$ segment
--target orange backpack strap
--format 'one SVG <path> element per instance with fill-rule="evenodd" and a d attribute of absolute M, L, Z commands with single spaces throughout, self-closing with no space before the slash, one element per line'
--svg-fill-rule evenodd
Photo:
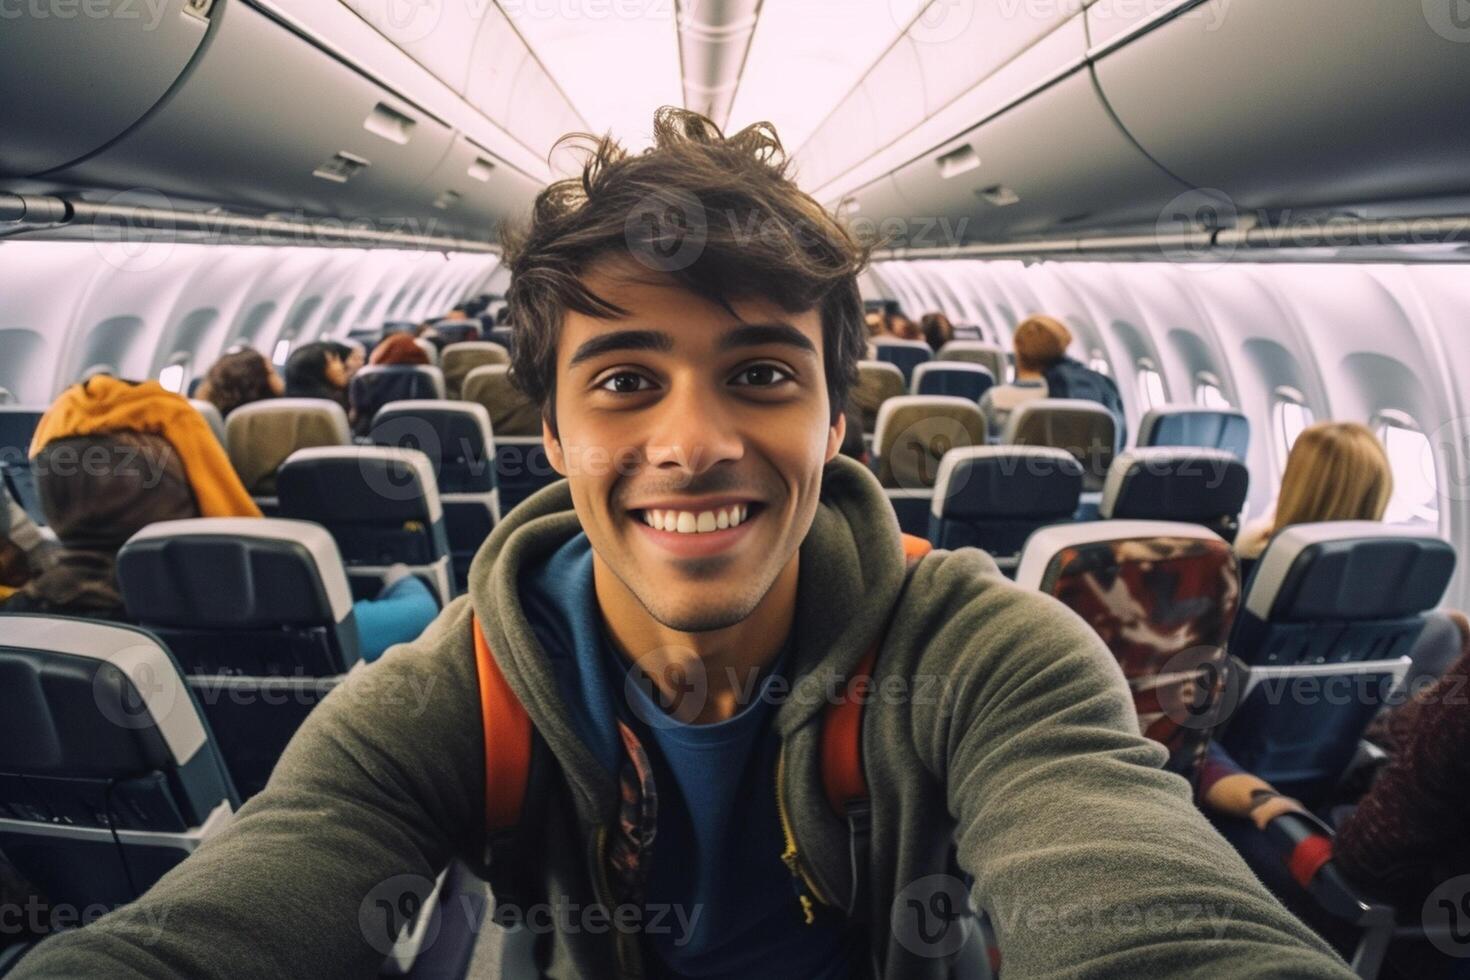
<path fill-rule="evenodd" d="M 530 776 L 532 756 L 532 726 L 527 712 L 507 682 L 486 641 L 478 616 L 472 618 L 477 674 L 479 684 L 484 738 L 486 832 L 489 837 L 516 828 L 520 822 Z"/>

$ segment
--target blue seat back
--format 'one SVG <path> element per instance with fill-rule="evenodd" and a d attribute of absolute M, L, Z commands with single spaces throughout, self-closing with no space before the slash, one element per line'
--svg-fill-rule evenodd
<path fill-rule="evenodd" d="M 41 418 L 44 414 L 44 409 L 7 405 L 0 405 L 0 462 L 23 462 L 27 459 L 32 439 Z"/>
<path fill-rule="evenodd" d="M 1136 449 L 1120 454 L 1109 466 L 1098 515 L 1105 519 L 1134 519 L 1193 522 L 1207 527 L 1229 541 L 1233 541 L 1239 528 L 1239 518 L 1249 489 L 1249 473 L 1242 459 L 1224 450 L 1192 448 L 1153 447 Z"/>
<path fill-rule="evenodd" d="M 941 461 L 929 518 L 929 540 L 938 548 L 978 547 L 992 555 L 1004 570 L 1012 570 L 1028 537 L 1041 526 L 1070 521 L 1078 506 L 1083 480 L 1082 467 L 1070 453 L 1049 447 L 982 446 L 950 450 Z"/>
<path fill-rule="evenodd" d="M 933 360 L 933 354 L 928 345 L 920 341 L 886 340 L 873 343 L 876 359 L 894 364 L 903 373 L 905 388 L 911 385 L 915 366 Z"/>
<path fill-rule="evenodd" d="M 379 410 L 373 421 L 370 436 L 375 445 L 421 450 L 430 459 L 440 494 L 486 493 L 497 489 L 493 462 L 494 448 L 489 414 L 483 406 L 473 402 L 442 400 L 391 402 Z"/>
<path fill-rule="evenodd" d="M 1253 575 L 1230 642 L 1231 654 L 1246 674 L 1243 700 L 1225 730 L 1222 743 L 1240 764 L 1288 793 L 1308 801 L 1319 799 L 1353 758 L 1360 735 L 1409 666 L 1407 656 L 1424 626 L 1426 614 L 1440 602 L 1456 564 L 1452 546 L 1432 534 L 1371 522 L 1329 522 L 1288 527 L 1271 540 Z"/>
<path fill-rule="evenodd" d="M 1144 446 L 1200 447 L 1227 451 L 1244 461 L 1247 457 L 1250 438 L 1249 421 L 1243 413 L 1234 410 L 1210 409 L 1193 406 L 1165 406 L 1148 411 L 1141 422 L 1138 444 Z"/>
<path fill-rule="evenodd" d="M 157 638 L 137 628 L 57 617 L 7 615 L 0 630 L 0 851 L 55 906 L 112 908 L 135 899 L 228 820 L 238 801 L 208 725 L 173 659 Z"/>
<path fill-rule="evenodd" d="M 913 394 L 924 395 L 946 395 L 966 398 L 978 402 L 995 383 L 994 377 L 988 369 L 980 365 L 957 364 L 932 361 L 916 365 L 913 377 Z"/>

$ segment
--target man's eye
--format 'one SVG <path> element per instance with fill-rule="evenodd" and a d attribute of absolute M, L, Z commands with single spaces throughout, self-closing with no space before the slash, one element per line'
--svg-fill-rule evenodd
<path fill-rule="evenodd" d="M 615 373 L 598 385 L 599 389 L 618 393 L 632 393 L 652 388 L 652 383 L 646 378 L 636 373 L 627 371 Z"/>
<path fill-rule="evenodd" d="M 748 367 L 739 372 L 733 380 L 737 385 L 763 387 L 773 385 L 790 378 L 789 374 L 777 366 L 769 364 L 761 364 Z"/>

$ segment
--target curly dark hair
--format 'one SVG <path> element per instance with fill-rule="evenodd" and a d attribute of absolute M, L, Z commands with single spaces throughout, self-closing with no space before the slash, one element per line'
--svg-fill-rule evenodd
<path fill-rule="evenodd" d="M 779 138 L 770 123 L 755 123 L 728 137 L 707 117 L 666 105 L 655 112 L 653 146 L 633 155 L 611 138 L 572 133 L 558 142 L 588 152 L 581 175 L 552 183 L 537 196 L 528 224 L 506 234 L 506 261 L 512 277 L 506 299 L 514 332 L 512 369 L 516 383 L 540 408 L 552 427 L 557 343 L 568 310 L 609 320 L 629 313 L 591 292 L 580 279 L 593 263 L 613 255 L 627 255 L 653 271 L 671 276 L 682 286 L 731 310 L 730 301 L 748 297 L 767 298 L 793 314 L 818 309 L 822 320 L 826 380 L 833 421 L 843 413 L 867 339 L 857 279 L 870 253 L 793 181 Z"/>
<path fill-rule="evenodd" d="M 225 416 L 236 408 L 246 404 L 275 396 L 271 384 L 272 366 L 261 353 L 251 347 L 223 355 L 209 370 L 197 393 L 197 397 L 209 401 Z"/>

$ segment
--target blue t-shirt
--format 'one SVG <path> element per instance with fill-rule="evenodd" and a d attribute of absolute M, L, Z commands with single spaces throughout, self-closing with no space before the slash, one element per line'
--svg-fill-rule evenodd
<path fill-rule="evenodd" d="M 779 739 L 772 724 L 777 705 L 766 694 L 782 663 L 766 672 L 749 703 L 732 718 L 711 725 L 683 725 L 668 717 L 640 684 L 625 683 L 629 666 L 603 637 L 592 581 L 592 551 L 586 535 L 578 535 L 557 551 L 522 585 L 521 598 L 527 618 L 548 656 L 574 727 L 610 773 L 616 773 L 622 757 L 615 724 L 620 717 L 633 727 L 649 757 L 658 794 L 658 822 L 648 870 L 644 947 L 671 977 L 712 978 L 761 976 L 765 980 L 827 980 L 851 975 L 851 937 L 841 914 L 821 909 L 814 924 L 806 925 L 789 871 L 780 858 L 785 844 L 776 803 L 775 776 Z"/>

